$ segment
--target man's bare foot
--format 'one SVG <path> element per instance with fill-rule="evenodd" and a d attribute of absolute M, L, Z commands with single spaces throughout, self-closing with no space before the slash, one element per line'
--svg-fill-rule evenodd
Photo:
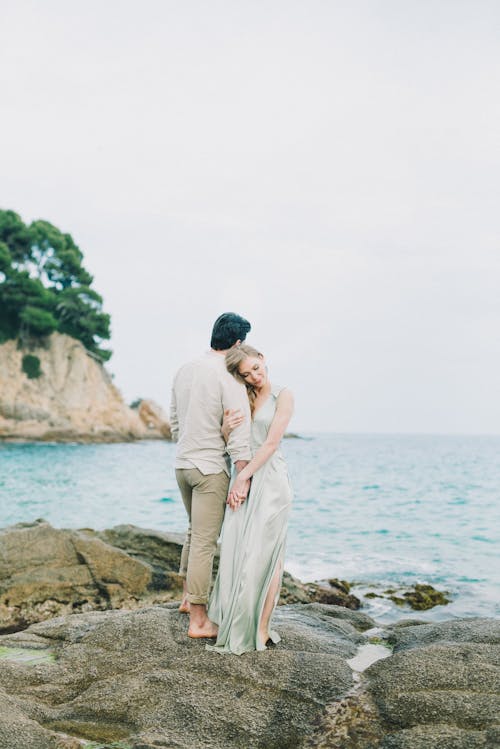
<path fill-rule="evenodd" d="M 218 634 L 218 627 L 214 623 L 207 619 L 205 623 L 201 625 L 198 625 L 192 622 L 190 624 L 188 631 L 188 636 L 191 638 L 201 638 L 216 639 Z"/>
<path fill-rule="evenodd" d="M 188 602 L 187 598 L 183 598 L 179 607 L 178 611 L 182 613 L 189 613 L 190 609 L 189 600 Z"/>

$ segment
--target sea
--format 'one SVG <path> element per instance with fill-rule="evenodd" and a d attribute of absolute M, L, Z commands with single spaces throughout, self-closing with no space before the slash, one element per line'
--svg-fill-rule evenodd
<path fill-rule="evenodd" d="M 282 442 L 294 493 L 287 545 L 286 569 L 304 581 L 339 579 L 353 583 L 352 592 L 362 599 L 364 611 L 382 623 L 415 617 L 428 621 L 477 616 L 500 617 L 500 436 L 359 435 L 355 434 L 305 434 Z M 34 443 L 24 444 L 0 443 L 0 527 L 42 518 L 59 528 L 106 528 L 125 523 L 170 532 L 185 532 L 186 515 L 175 480 L 173 465 L 175 445 L 167 442 L 144 442 L 101 445 Z M 384 597 L 364 598 L 367 591 L 382 594 L 385 589 L 403 589 L 416 583 L 428 583 L 450 595 L 451 603 L 417 613 Z"/>

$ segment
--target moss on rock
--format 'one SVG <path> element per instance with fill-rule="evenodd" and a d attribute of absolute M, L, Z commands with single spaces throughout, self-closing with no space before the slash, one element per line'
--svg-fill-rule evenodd
<path fill-rule="evenodd" d="M 404 593 L 404 597 L 406 600 L 414 610 L 426 610 L 432 608 L 437 605 L 445 605 L 450 602 L 451 599 L 447 598 L 446 595 L 449 591 L 437 591 L 432 585 L 426 584 L 415 584 L 413 591 Z"/>

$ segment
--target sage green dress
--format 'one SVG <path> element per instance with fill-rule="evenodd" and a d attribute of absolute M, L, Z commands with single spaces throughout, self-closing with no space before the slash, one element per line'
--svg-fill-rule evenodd
<path fill-rule="evenodd" d="M 222 531 L 219 569 L 209 603 L 208 615 L 219 627 L 218 637 L 215 645 L 208 645 L 206 649 L 237 654 L 255 650 L 266 650 L 266 644 L 258 640 L 258 629 L 262 611 L 268 590 L 275 571 L 279 570 L 281 583 L 287 528 L 292 496 L 285 460 L 278 449 L 253 476 L 250 492 L 245 502 L 235 512 L 227 507 Z M 270 395 L 254 414 L 251 431 L 251 446 L 253 455 L 265 440 L 275 413 L 277 397 L 283 388 L 273 386 Z M 270 628 L 269 635 L 274 644 L 280 641 L 279 635 Z"/>

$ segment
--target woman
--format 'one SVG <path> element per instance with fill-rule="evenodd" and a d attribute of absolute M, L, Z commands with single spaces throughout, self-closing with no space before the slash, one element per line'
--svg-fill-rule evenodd
<path fill-rule="evenodd" d="M 288 389 L 273 386 L 269 380 L 263 355 L 247 344 L 242 344 L 226 353 L 226 365 L 229 372 L 246 385 L 252 414 L 251 443 L 253 458 L 237 476 L 230 489 L 222 534 L 219 570 L 209 604 L 208 615 L 219 627 L 216 645 L 206 647 L 215 651 L 239 654 L 252 650 L 265 650 L 268 641 L 279 642 L 280 636 L 269 628 L 272 613 L 278 601 L 281 583 L 287 526 L 292 494 L 285 461 L 278 448 L 293 413 L 293 396 Z M 226 414 L 222 430 L 226 434 L 237 425 L 239 419 Z M 244 487 L 250 478 L 252 482 L 248 498 L 244 500 Z"/>

